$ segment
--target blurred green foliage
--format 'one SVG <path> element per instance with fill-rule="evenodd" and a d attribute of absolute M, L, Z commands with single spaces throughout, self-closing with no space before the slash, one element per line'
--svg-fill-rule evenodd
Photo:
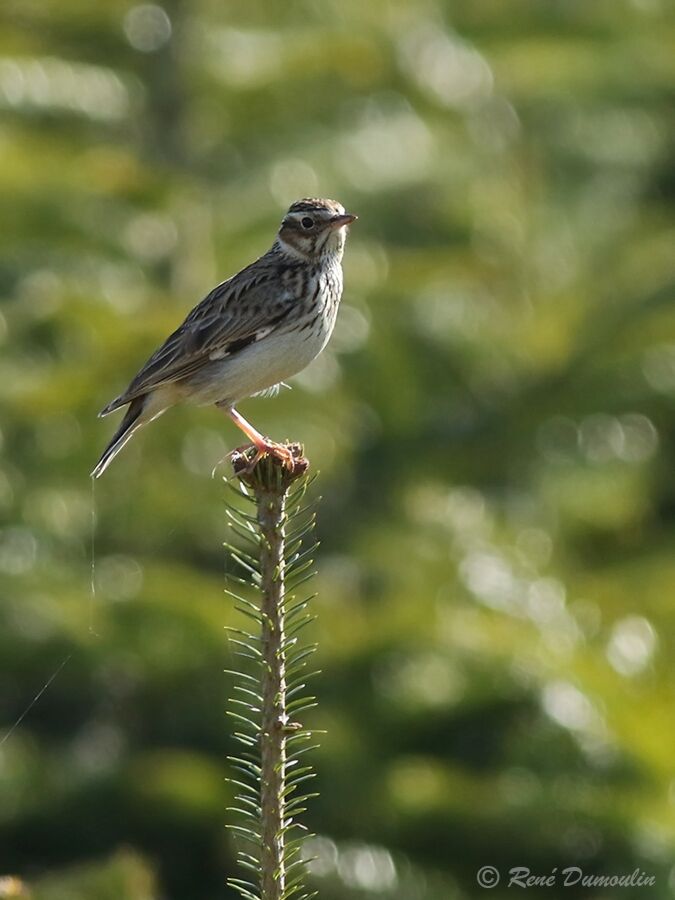
<path fill-rule="evenodd" d="M 320 479 L 319 705 L 311 725 L 328 730 L 316 758 L 321 794 L 306 819 L 314 833 L 314 880 L 324 900 L 444 900 L 485 896 L 475 881 L 479 866 L 528 866 L 537 874 L 576 864 L 590 873 L 652 872 L 651 900 L 669 897 L 674 876 L 675 374 L 674 153 L 675 20 L 669 0 L 421 0 L 291 0 L 285 3 L 170 0 L 159 6 L 122 0 L 4 0 L 0 13 L 0 341 L 1 454 L 0 459 L 0 716 L 7 729 L 66 657 L 58 677 L 0 749 L 0 873 L 21 875 L 41 898 L 226 898 L 234 851 L 225 828 L 228 667 L 232 663 L 222 628 L 235 620 L 223 590 L 224 491 L 211 469 L 241 438 L 216 410 L 174 410 L 133 441 L 96 488 L 96 594 L 90 592 L 92 493 L 87 475 L 114 427 L 95 416 L 205 291 L 268 248 L 286 204 L 303 195 L 334 196 L 359 215 L 345 255 L 346 290 L 331 348 L 278 399 L 244 403 L 241 410 L 269 435 L 303 441 Z M 546 895 L 606 899 L 609 891 L 558 887 Z"/>

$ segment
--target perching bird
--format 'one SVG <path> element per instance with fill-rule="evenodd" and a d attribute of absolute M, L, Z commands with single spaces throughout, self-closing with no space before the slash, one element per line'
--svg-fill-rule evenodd
<path fill-rule="evenodd" d="M 266 452 L 292 464 L 289 449 L 264 437 L 236 411 L 235 404 L 247 397 L 265 391 L 304 369 L 324 349 L 334 327 L 343 285 L 341 264 L 348 225 L 356 219 L 335 201 L 324 199 L 304 199 L 292 204 L 269 251 L 237 274 L 215 287 L 190 313 L 177 330 L 156 350 L 125 390 L 99 413 L 102 417 L 128 404 L 124 419 L 91 474 L 97 479 L 136 431 L 179 402 L 219 406 L 247 436 L 257 450 L 254 462 Z"/>

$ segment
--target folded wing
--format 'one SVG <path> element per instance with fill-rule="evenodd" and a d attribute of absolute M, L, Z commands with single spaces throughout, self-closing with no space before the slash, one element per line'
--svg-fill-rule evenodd
<path fill-rule="evenodd" d="M 148 360 L 131 382 L 126 390 L 103 409 L 99 415 L 104 416 L 161 385 L 181 380 L 196 372 L 208 362 L 234 355 L 253 343 L 264 338 L 281 325 L 293 308 L 296 299 L 294 290 L 280 284 L 279 273 L 276 267 L 261 267 L 259 261 L 216 287 L 195 307 L 177 330 L 173 332 Z"/>

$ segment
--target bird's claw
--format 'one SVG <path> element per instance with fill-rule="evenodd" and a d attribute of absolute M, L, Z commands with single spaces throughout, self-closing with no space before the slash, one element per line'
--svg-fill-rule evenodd
<path fill-rule="evenodd" d="M 245 467 L 239 470 L 240 474 L 250 475 L 253 471 L 260 460 L 266 455 L 271 456 L 281 461 L 284 466 L 290 471 L 294 471 L 296 460 L 290 448 L 285 445 L 266 439 L 264 442 L 245 445 L 234 449 L 229 455 L 232 460 L 236 454 L 242 456 L 246 456 L 251 447 L 255 449 L 255 453 L 252 458 L 248 461 Z"/>

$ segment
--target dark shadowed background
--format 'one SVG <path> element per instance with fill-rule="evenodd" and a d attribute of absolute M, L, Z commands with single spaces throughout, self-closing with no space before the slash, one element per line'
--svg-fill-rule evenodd
<path fill-rule="evenodd" d="M 595 875 L 643 871 L 657 878 L 651 889 L 550 888 L 545 896 L 670 898 L 675 844 L 675 483 L 675 168 L 675 18 L 668 0 L 465 0 L 293 0 L 283 3 L 168 0 L 162 6 L 117 0 L 4 0 L 0 14 L 0 429 L 0 720 L 4 734 L 66 658 L 53 683 L 0 748 L 0 873 L 22 876 L 38 900 L 225 900 L 233 864 L 226 757 L 232 749 L 226 712 L 232 658 L 223 628 L 235 620 L 224 590 L 224 486 L 211 469 L 242 437 L 217 410 L 173 410 L 132 442 L 96 487 L 96 597 L 90 591 L 92 496 L 88 473 L 115 426 L 95 416 L 206 291 L 268 248 L 287 204 L 305 195 L 333 196 L 359 215 L 345 257 L 346 291 L 330 349 L 276 399 L 244 402 L 241 410 L 267 435 L 301 440 L 320 475 L 318 618 L 320 704 L 309 724 L 327 731 L 315 759 L 321 796 L 310 805 L 314 879 L 322 900 L 457 900 L 487 895 L 475 882 L 479 866 L 494 865 L 504 877 L 489 897 L 513 896 L 503 885 L 507 868 L 521 864 L 540 874 L 573 865 Z"/>

